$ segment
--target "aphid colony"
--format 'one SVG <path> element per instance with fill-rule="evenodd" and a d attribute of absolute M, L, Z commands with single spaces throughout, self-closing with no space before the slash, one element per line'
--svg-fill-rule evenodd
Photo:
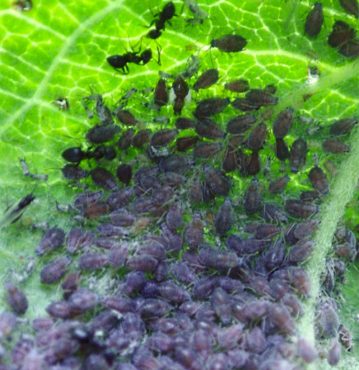
<path fill-rule="evenodd" d="M 83 99 L 87 115 L 99 121 L 85 133 L 85 144 L 63 149 L 62 156 L 66 163 L 61 171 L 66 179 L 80 190 L 70 208 L 71 224 L 66 231 L 54 225 L 45 231 L 34 252 L 45 263 L 40 272 L 40 280 L 43 285 L 58 284 L 62 297 L 46 306 L 47 316 L 32 320 L 32 332 L 10 338 L 21 322 L 17 317 L 26 314 L 29 301 L 16 283 L 8 282 L 6 288 L 8 304 L 12 311 L 0 313 L 0 335 L 10 349 L 0 369 L 46 369 L 123 370 L 188 369 L 224 370 L 236 369 L 283 370 L 305 369 L 306 364 L 319 360 L 324 351 L 329 365 L 338 365 L 341 351 L 352 349 L 351 334 L 340 322 L 333 296 L 344 279 L 346 262 L 354 260 L 358 252 L 354 233 L 342 226 L 338 227 L 333 243 L 333 254 L 328 257 L 328 269 L 323 278 L 323 295 L 318 302 L 316 318 L 317 347 L 301 338 L 295 323 L 303 314 L 302 302 L 311 294 L 311 280 L 304 268 L 315 246 L 311 236 L 318 226 L 317 215 L 322 198 L 330 191 L 326 170 L 320 163 L 309 164 L 310 143 L 296 133 L 297 112 L 289 106 L 272 116 L 268 114 L 279 102 L 274 85 L 252 88 L 250 82 L 241 78 L 223 82 L 218 69 L 212 68 L 198 73 L 187 68 L 185 72 L 172 77 L 162 75 L 153 89 L 154 112 L 172 104 L 174 113 L 161 122 L 160 128 L 146 127 L 127 104 L 136 89 L 111 110 L 98 94 Z M 356 118 L 343 118 L 330 123 L 322 147 L 330 154 L 346 153 L 350 148 L 343 141 L 358 122 Z M 223 52 L 238 52 L 246 46 L 246 40 L 238 35 L 226 35 L 212 40 L 211 45 Z M 175 13 L 174 5 L 170 1 L 156 17 L 148 37 L 158 38 Z M 142 53 L 133 52 L 109 58 L 110 65 L 128 72 L 128 63 L 146 64 L 146 50 Z M 186 96 L 221 82 L 228 96 L 215 96 L 188 103 Z M 308 189 L 294 197 L 286 197 L 286 189 L 298 174 L 306 173 Z M 273 177 L 262 152 L 270 148 L 282 169 L 280 175 Z M 33 201 L 32 194 L 12 209 L 12 218 L 20 217 L 25 205 Z M 219 119 L 225 110 L 235 112 L 223 125 Z M 193 104 L 192 116 L 181 116 L 187 104 Z M 328 348 L 321 348 L 321 340 L 332 341 Z M 169 86 L 173 89 L 174 100 L 170 103 Z M 105 275 L 107 282 L 106 290 L 100 283 Z M 244 186 L 242 190 L 237 186 L 240 180 Z M 321 19 L 317 14 L 309 19 Z M 315 4 L 314 13 L 321 9 Z M 94 111 L 89 107 L 94 101 Z"/>

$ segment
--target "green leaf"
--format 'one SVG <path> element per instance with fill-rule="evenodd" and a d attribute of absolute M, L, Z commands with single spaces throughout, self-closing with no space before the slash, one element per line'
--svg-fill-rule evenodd
<path fill-rule="evenodd" d="M 131 88 L 142 89 L 155 86 L 159 70 L 175 74 L 184 70 L 190 56 L 197 55 L 201 61 L 201 69 L 214 66 L 220 70 L 221 84 L 211 90 L 211 94 L 223 94 L 222 82 L 239 77 L 248 79 L 254 88 L 261 88 L 270 83 L 277 86 L 280 103 L 275 112 L 289 105 L 295 107 L 311 124 L 297 118 L 294 133 L 289 142 L 302 135 L 308 137 L 313 153 L 318 153 L 321 162 L 328 157 L 320 149 L 321 133 L 314 137 L 307 132 L 319 122 L 325 127 L 338 118 L 359 115 L 359 70 L 357 61 L 344 58 L 327 45 L 327 37 L 335 20 L 343 20 L 358 29 L 356 19 L 344 13 L 336 1 L 323 1 L 325 23 L 319 36 L 311 41 L 303 35 L 305 17 L 312 4 L 307 1 L 284 0 L 240 2 L 236 0 L 218 1 L 199 1 L 199 5 L 210 17 L 201 25 L 192 26 L 183 20 L 192 16 L 186 6 L 181 11 L 182 1 L 175 1 L 178 15 L 168 26 L 158 42 L 161 48 L 161 67 L 154 59 L 145 66 L 130 65 L 130 74 L 125 76 L 113 70 L 106 62 L 106 56 L 125 52 L 131 48 L 152 48 L 155 58 L 157 44 L 145 37 L 154 14 L 159 8 L 158 1 L 122 0 L 106 1 L 66 0 L 34 0 L 34 8 L 29 12 L 19 12 L 12 7 L 13 0 L 3 0 L 0 5 L 0 147 L 0 206 L 4 209 L 32 190 L 38 198 L 19 222 L 0 230 L 0 279 L 4 281 L 25 267 L 40 237 L 41 232 L 28 230 L 30 224 L 43 221 L 68 227 L 70 222 L 67 216 L 55 210 L 55 202 L 69 203 L 78 189 L 72 189 L 62 181 L 60 169 L 63 165 L 61 154 L 65 147 L 82 144 L 85 131 L 95 123 L 87 119 L 80 100 L 92 92 L 101 93 L 111 106 Z M 358 179 L 359 135 L 358 131 L 351 136 L 351 153 L 347 156 L 331 157 L 339 168 L 337 177 L 333 179 L 331 194 L 323 205 L 321 215 L 322 224 L 315 238 L 316 249 L 307 267 L 312 275 L 313 295 L 308 301 L 300 330 L 303 335 L 313 338 L 313 317 L 315 301 L 320 289 L 320 274 L 325 267 L 325 257 L 329 252 L 334 231 L 355 191 Z M 226 54 L 209 48 L 210 40 L 233 31 L 247 38 L 248 44 L 244 51 L 237 54 Z M 55 291 L 41 287 L 37 278 L 31 278 L 26 284 L 32 316 L 41 314 L 50 297 L 55 297 Z M 48 174 L 48 182 L 36 181 L 22 175 L 18 159 L 25 157 L 33 173 Z M 154 114 L 143 107 L 143 98 L 135 96 L 132 108 L 144 121 L 151 122 Z M 315 65 L 320 71 L 319 83 L 311 85 L 307 83 L 309 65 Z M 67 97 L 70 103 L 70 111 L 62 112 L 53 103 L 58 97 Z M 291 175 L 294 185 L 290 190 L 297 195 L 304 175 Z M 347 289 L 346 298 L 348 303 L 356 293 Z M 184 112 L 189 115 L 194 106 L 194 101 Z M 196 100 L 209 95 L 206 91 L 198 94 Z M 237 189 L 243 189 L 242 182 L 238 180 Z M 303 96 L 309 94 L 311 98 L 304 101 Z M 152 101 L 149 93 L 147 102 Z M 308 166 L 314 161 L 310 158 Z"/>

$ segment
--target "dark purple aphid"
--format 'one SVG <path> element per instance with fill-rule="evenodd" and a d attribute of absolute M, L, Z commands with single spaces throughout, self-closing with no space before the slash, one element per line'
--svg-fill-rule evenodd
<path fill-rule="evenodd" d="M 204 225 L 199 214 L 194 214 L 191 222 L 187 227 L 185 230 L 184 234 L 184 238 L 185 242 L 189 245 L 190 248 L 198 248 L 199 245 L 203 242 L 204 226 Z"/>
<path fill-rule="evenodd" d="M 166 215 L 166 224 L 170 230 L 170 231 L 175 232 L 180 228 L 183 226 L 183 212 L 182 208 L 177 204 L 172 205 Z"/>
<path fill-rule="evenodd" d="M 76 290 L 69 298 L 68 302 L 70 306 L 70 309 L 73 314 L 80 314 L 84 313 L 93 308 L 98 304 L 99 300 L 99 298 L 96 293 L 84 288 L 79 288 L 81 289 Z"/>
<path fill-rule="evenodd" d="M 202 73 L 193 86 L 193 88 L 196 92 L 200 89 L 205 89 L 211 86 L 217 82 L 219 78 L 219 75 L 218 70 L 213 68 L 206 71 Z"/>
<path fill-rule="evenodd" d="M 193 151 L 193 154 L 194 158 L 208 158 L 212 157 L 216 154 L 222 150 L 222 144 L 218 142 L 211 142 L 213 143 L 207 142 L 197 142 Z"/>
<path fill-rule="evenodd" d="M 223 138 L 225 134 L 224 133 L 219 127 L 216 123 L 209 119 L 201 119 L 196 125 L 195 129 L 197 134 L 202 137 L 210 139 L 219 139 Z"/>
<path fill-rule="evenodd" d="M 6 338 L 10 336 L 15 328 L 17 324 L 17 320 L 16 315 L 12 313 L 7 311 L 4 311 L 0 313 L 0 334 L 2 338 Z M 53 324 L 52 321 L 51 324 Z"/>
<path fill-rule="evenodd" d="M 118 147 L 123 150 L 124 150 L 128 149 L 131 145 L 132 144 L 132 140 L 135 134 L 134 130 L 131 128 L 123 133 L 123 134 L 119 139 L 117 143 Z"/>
<path fill-rule="evenodd" d="M 351 351 L 353 346 L 353 339 L 351 334 L 349 330 L 345 326 L 341 324 L 339 327 L 339 340 L 341 344 L 342 344 L 346 351 Z"/>
<path fill-rule="evenodd" d="M 355 118 L 345 118 L 335 122 L 330 126 L 330 130 L 329 131 L 331 135 L 335 135 L 336 136 L 348 134 L 351 132 L 354 127 L 358 122 L 359 121 Z"/>
<path fill-rule="evenodd" d="M 57 301 L 52 303 L 46 307 L 46 310 L 49 315 L 54 318 L 68 319 L 72 317 L 73 313 L 69 304 L 68 301 Z"/>
<path fill-rule="evenodd" d="M 232 134 L 234 135 L 241 134 L 245 132 L 256 122 L 256 118 L 254 115 L 250 114 L 244 114 L 246 115 L 237 116 L 229 120 L 227 124 L 227 132 Z"/>
<path fill-rule="evenodd" d="M 134 256 L 128 259 L 127 265 L 131 270 L 136 271 L 149 272 L 153 272 L 155 271 L 158 264 L 158 260 L 151 256 L 143 254 L 143 255 Z"/>
<path fill-rule="evenodd" d="M 67 268 L 71 262 L 70 258 L 69 258 L 65 256 L 63 257 L 59 257 L 45 265 L 43 269 L 41 270 L 40 275 L 40 279 L 42 283 L 47 284 L 51 284 L 58 281 L 59 280 L 64 276 L 67 270 Z"/>
<path fill-rule="evenodd" d="M 339 0 L 340 4 L 342 7 L 346 12 L 355 16 L 355 18 L 359 18 L 359 5 L 357 0 Z"/>
<path fill-rule="evenodd" d="M 42 255 L 56 249 L 60 247 L 64 244 L 65 236 L 65 234 L 63 230 L 59 228 L 55 227 L 46 231 L 38 246 L 35 251 L 37 255 Z"/>
<path fill-rule="evenodd" d="M 78 166 L 77 165 L 67 164 L 61 170 L 63 175 L 65 179 L 70 180 L 79 180 L 88 176 L 88 172 L 82 169 Z"/>
<path fill-rule="evenodd" d="M 185 151 L 186 151 L 195 146 L 199 139 L 198 136 L 185 136 L 187 137 L 183 137 L 176 139 L 176 146 L 177 150 L 182 152 Z"/>
<path fill-rule="evenodd" d="M 90 354 L 84 361 L 84 369 L 89 370 L 107 370 L 109 367 L 109 365 L 104 356 L 97 354 Z"/>
<path fill-rule="evenodd" d="M 269 187 L 269 191 L 274 194 L 282 193 L 283 191 L 286 187 L 290 179 L 291 178 L 287 175 L 285 175 L 275 180 L 270 182 Z"/>
<path fill-rule="evenodd" d="M 188 292 L 183 288 L 170 281 L 166 281 L 168 282 L 164 282 L 159 285 L 159 291 L 158 291 L 161 298 L 172 304 L 177 305 L 181 304 L 186 301 L 190 301 L 190 296 Z"/>
<path fill-rule="evenodd" d="M 273 125 L 273 130 L 274 136 L 278 139 L 283 139 L 288 133 L 291 127 L 293 120 L 293 114 L 294 112 L 292 108 L 286 108 L 286 109 L 279 113 L 279 114 Z"/>
<path fill-rule="evenodd" d="M 262 206 L 262 198 L 260 192 L 258 180 L 254 179 L 253 179 L 250 184 L 245 193 L 244 198 L 244 206 L 246 214 L 250 215 L 255 213 L 261 210 Z"/>
<path fill-rule="evenodd" d="M 290 153 L 286 143 L 285 143 L 284 139 L 276 139 L 276 146 L 275 151 L 276 155 L 279 160 L 283 161 L 289 158 L 290 157 Z"/>
<path fill-rule="evenodd" d="M 173 154 L 160 160 L 159 167 L 161 171 L 166 172 L 182 173 L 186 171 L 189 167 L 190 163 L 187 157 L 174 154 Z"/>
<path fill-rule="evenodd" d="M 223 252 L 221 253 L 214 249 L 209 247 L 203 247 L 199 252 L 198 259 L 199 263 L 208 268 L 214 268 L 220 270 L 228 270 L 237 266 L 238 262 L 238 258 L 234 252 Z"/>
<path fill-rule="evenodd" d="M 328 43 L 331 47 L 338 48 L 342 47 L 343 46 L 353 39 L 354 39 L 355 35 L 355 30 L 346 23 L 342 21 L 336 21 L 333 26 L 332 31 L 329 36 L 328 39 Z"/>
<path fill-rule="evenodd" d="M 245 255 L 248 254 L 254 254 L 264 249 L 267 244 L 267 242 L 263 240 L 251 239 L 241 239 L 239 236 L 235 235 L 231 235 L 227 240 L 227 246 L 231 249 L 235 250 L 239 256 Z"/>
<path fill-rule="evenodd" d="M 162 129 L 164 130 L 160 130 L 153 134 L 151 138 L 150 145 L 157 147 L 164 146 L 168 144 L 174 139 L 177 134 L 177 130 L 171 129 Z"/>
<path fill-rule="evenodd" d="M 297 352 L 298 356 L 302 358 L 305 363 L 311 363 L 317 359 L 318 355 L 318 353 L 314 346 L 309 343 L 306 339 L 302 338 L 300 338 L 297 343 Z"/>
<path fill-rule="evenodd" d="M 224 325 L 228 325 L 230 322 L 232 318 L 232 302 L 229 294 L 221 288 L 219 287 L 214 290 L 212 294 L 210 299 L 212 307 L 216 314 L 220 320 Z"/>
<path fill-rule="evenodd" d="M 225 176 L 222 172 L 208 165 L 204 167 L 205 182 L 209 190 L 213 196 L 227 196 L 229 193 L 231 186 L 231 184 L 229 178 Z"/>
<path fill-rule="evenodd" d="M 263 146 L 267 136 L 267 129 L 265 123 L 261 123 L 253 129 L 250 134 L 248 138 L 247 143 L 248 148 L 253 150 L 254 151 L 259 151 Z"/>
<path fill-rule="evenodd" d="M 291 171 L 296 173 L 300 169 L 303 167 L 306 161 L 307 150 L 308 150 L 306 141 L 304 139 L 300 138 L 293 142 L 290 152 L 290 156 L 289 160 L 290 160 Z"/>
<path fill-rule="evenodd" d="M 118 166 L 116 172 L 117 177 L 119 180 L 120 181 L 126 185 L 128 185 L 130 182 L 132 178 L 132 168 L 130 165 L 124 164 L 122 164 Z"/>
<path fill-rule="evenodd" d="M 316 166 L 314 166 L 310 171 L 308 175 L 308 177 L 312 185 L 315 189 L 316 190 L 322 194 L 326 194 L 329 190 L 329 186 L 327 178 L 324 172 L 320 167 Z"/>
<path fill-rule="evenodd" d="M 234 171 L 237 167 L 238 166 L 237 153 L 235 149 L 229 144 L 225 152 L 224 158 L 222 164 L 222 168 L 225 173 Z"/>
<path fill-rule="evenodd" d="M 127 126 L 135 126 L 138 122 L 134 115 L 128 110 L 121 109 L 117 111 L 116 114 L 117 117 L 120 122 Z"/>
<path fill-rule="evenodd" d="M 157 106 L 161 107 L 167 104 L 169 99 L 168 92 L 165 79 L 160 78 L 155 88 L 154 97 L 154 102 Z"/>
<path fill-rule="evenodd" d="M 317 213 L 319 209 L 317 205 L 299 200 L 293 199 L 288 199 L 285 204 L 285 209 L 288 213 L 291 216 L 297 218 L 308 218 Z"/>
<path fill-rule="evenodd" d="M 80 228 L 72 228 L 68 234 L 66 239 L 67 251 L 72 254 L 77 252 L 91 245 L 92 242 L 94 238 L 93 234 L 89 232 L 87 232 Z"/>
<path fill-rule="evenodd" d="M 70 272 L 65 278 L 62 284 L 61 283 L 61 287 L 63 291 L 63 295 L 65 299 L 68 299 L 70 295 L 78 289 L 80 280 L 80 273 L 78 272 Z"/>
<path fill-rule="evenodd" d="M 292 247 L 291 247 L 287 256 L 288 261 L 292 264 L 296 264 L 304 262 L 309 258 L 314 248 L 314 244 L 312 240 L 301 240 L 296 244 Z"/>
<path fill-rule="evenodd" d="M 100 269 L 108 265 L 109 261 L 107 255 L 100 253 L 87 252 L 80 256 L 78 263 L 78 266 L 80 270 L 84 270 L 91 271 L 95 270 Z"/>
<path fill-rule="evenodd" d="M 116 226 L 127 227 L 132 226 L 136 220 L 136 218 L 133 214 L 128 211 L 124 209 L 120 209 L 113 212 L 109 215 L 110 217 L 111 223 Z"/>
<path fill-rule="evenodd" d="M 150 319 L 159 318 L 165 316 L 171 309 L 171 305 L 166 302 L 166 301 L 159 299 L 150 298 L 145 300 L 139 309 L 139 312 L 142 318 L 146 319 Z"/>
<path fill-rule="evenodd" d="M 217 39 L 213 39 L 210 43 L 211 47 L 215 47 L 219 49 L 220 51 L 225 52 L 237 52 L 241 51 L 245 47 L 247 43 L 246 39 L 239 35 L 225 35 Z"/>
<path fill-rule="evenodd" d="M 278 103 L 278 98 L 272 95 L 272 94 L 265 90 L 257 89 L 252 89 L 247 92 L 245 96 L 247 100 L 254 104 L 258 106 L 263 106 L 274 105 Z"/>
<path fill-rule="evenodd" d="M 215 220 L 215 227 L 217 234 L 223 237 L 230 230 L 234 223 L 234 212 L 231 201 L 230 199 L 226 199 L 219 209 L 216 215 Z"/>
<path fill-rule="evenodd" d="M 5 286 L 7 296 L 6 298 L 7 302 L 13 311 L 18 315 L 22 315 L 27 311 L 28 307 L 28 301 L 26 295 L 16 286 L 12 283 L 6 283 Z"/>
<path fill-rule="evenodd" d="M 186 81 L 180 76 L 179 75 L 173 83 L 172 87 L 174 91 L 175 95 L 174 110 L 175 115 L 180 114 L 184 105 L 184 100 L 187 95 L 189 91 L 189 87 Z"/>
<path fill-rule="evenodd" d="M 250 111 L 258 110 L 260 107 L 260 105 L 246 98 L 237 98 L 231 103 L 233 107 L 237 109 L 245 112 Z"/>
<path fill-rule="evenodd" d="M 133 146 L 134 146 L 137 148 L 141 148 L 145 145 L 149 143 L 150 139 L 151 131 L 148 129 L 145 129 L 138 131 L 136 135 L 133 136 L 132 141 Z"/>
<path fill-rule="evenodd" d="M 234 80 L 229 82 L 224 85 L 224 88 L 230 91 L 239 93 L 241 92 L 245 92 L 249 90 L 249 84 L 247 80 L 241 79 L 237 79 L 239 80 Z"/>
<path fill-rule="evenodd" d="M 115 178 L 107 169 L 100 167 L 98 167 L 90 171 L 90 174 L 92 179 L 96 185 L 108 190 L 117 190 L 117 186 Z"/>
<path fill-rule="evenodd" d="M 227 107 L 230 102 L 229 98 L 209 98 L 207 99 L 201 100 L 197 105 L 194 115 L 199 119 L 202 119 L 217 114 L 221 112 Z"/>
<path fill-rule="evenodd" d="M 80 147 L 72 147 L 67 149 L 62 152 L 62 156 L 65 160 L 69 162 L 78 163 L 85 159 L 87 155 L 86 154 Z"/>
<path fill-rule="evenodd" d="M 243 167 L 242 171 L 243 175 L 248 175 L 253 176 L 257 175 L 260 171 L 261 167 L 260 160 L 259 151 L 252 151 L 252 153 L 249 157 L 247 162 L 244 163 L 245 167 Z"/>
<path fill-rule="evenodd" d="M 335 339 L 332 344 L 332 345 L 328 351 L 327 356 L 327 360 L 330 366 L 335 366 L 339 363 L 341 356 L 341 349 L 340 344 L 337 339 Z"/>
<path fill-rule="evenodd" d="M 180 117 L 176 119 L 175 125 L 177 129 L 181 129 L 181 130 L 190 128 L 194 128 L 196 124 L 197 123 L 193 120 L 189 118 L 184 117 Z"/>
<path fill-rule="evenodd" d="M 190 284 L 195 282 L 196 281 L 196 277 L 194 273 L 192 272 L 187 264 L 183 262 L 177 262 L 171 266 L 171 271 L 170 269 L 171 274 L 173 274 L 175 279 L 182 283 L 186 284 Z"/>
<path fill-rule="evenodd" d="M 86 135 L 86 139 L 91 143 L 94 144 L 98 144 L 106 142 L 112 140 L 116 134 L 120 131 L 119 127 L 112 124 L 107 124 L 105 125 L 97 125 L 92 128 L 88 131 Z"/>
<path fill-rule="evenodd" d="M 284 305 L 280 304 L 274 304 L 274 303 L 269 305 L 268 310 L 268 318 L 273 325 L 278 329 L 278 331 L 286 335 L 290 335 L 294 334 L 295 330 L 295 326 L 294 321 L 290 314 L 288 310 Z"/>
<path fill-rule="evenodd" d="M 247 332 L 244 338 L 244 348 L 248 351 L 252 353 L 256 353 L 259 354 L 263 352 L 267 346 L 267 342 L 265 336 L 263 332 L 260 328 L 256 327 L 251 330 Z"/>
<path fill-rule="evenodd" d="M 324 151 L 335 154 L 338 154 L 348 152 L 350 151 L 350 149 L 349 145 L 346 144 L 339 141 L 340 140 L 332 139 L 326 139 L 322 144 Z"/>
<path fill-rule="evenodd" d="M 319 34 L 324 20 L 322 4 L 318 2 L 316 2 L 310 12 L 308 13 L 305 24 L 305 32 L 308 36 L 313 37 L 317 36 Z"/>
<path fill-rule="evenodd" d="M 316 319 L 316 324 L 317 336 L 320 338 L 334 338 L 338 335 L 339 325 L 339 318 L 335 309 L 330 302 L 322 302 L 318 308 Z"/>

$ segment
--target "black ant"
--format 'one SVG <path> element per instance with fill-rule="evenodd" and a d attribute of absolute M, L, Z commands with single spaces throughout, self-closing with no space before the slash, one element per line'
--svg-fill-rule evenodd
<path fill-rule="evenodd" d="M 148 63 L 151 59 L 152 57 L 152 53 L 151 49 L 145 49 L 140 55 L 138 50 L 138 52 L 128 52 L 124 54 L 120 55 L 115 55 L 108 57 L 107 56 L 107 61 L 113 68 L 117 69 L 121 69 L 123 73 L 128 73 L 129 71 L 128 63 L 132 63 L 140 65 L 140 64 L 144 65 Z"/>
<path fill-rule="evenodd" d="M 152 21 L 150 25 L 155 24 L 155 28 L 149 31 L 147 35 L 147 37 L 155 40 L 161 36 L 162 32 L 165 28 L 165 24 L 166 22 L 171 20 L 175 15 L 175 7 L 173 3 L 174 2 L 169 2 L 163 7 L 162 11 L 158 14 L 158 18 Z"/>

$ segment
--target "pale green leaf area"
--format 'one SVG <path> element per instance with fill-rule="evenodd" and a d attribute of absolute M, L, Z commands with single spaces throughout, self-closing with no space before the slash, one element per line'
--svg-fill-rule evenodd
<path fill-rule="evenodd" d="M 201 25 L 190 25 L 184 20 L 192 17 L 186 7 L 180 14 L 183 2 L 175 1 L 178 16 L 166 28 L 158 43 L 145 37 L 154 13 L 158 12 L 165 2 L 131 0 L 97 1 L 77 0 L 33 0 L 34 8 L 29 12 L 18 12 L 12 6 L 12 0 L 2 0 L 0 6 L 0 205 L 4 209 L 32 190 L 37 198 L 19 222 L 0 230 L 0 279 L 4 281 L 24 270 L 42 234 L 30 228 L 31 224 L 46 221 L 51 225 L 59 224 L 67 229 L 72 222 L 71 217 L 56 210 L 56 202 L 69 203 L 78 190 L 65 183 L 59 171 L 64 164 L 60 153 L 68 146 L 83 145 L 85 131 L 98 121 L 88 119 L 81 103 L 82 97 L 99 92 L 111 107 L 132 87 L 142 90 L 156 85 L 159 70 L 175 74 L 184 70 L 189 57 L 194 54 L 201 59 L 201 71 L 213 66 L 219 69 L 221 78 L 216 86 L 192 95 L 192 103 L 187 105 L 183 114 L 190 115 L 196 101 L 205 97 L 224 94 L 223 83 L 231 79 L 241 77 L 249 80 L 251 87 L 262 88 L 269 84 L 275 84 L 280 101 L 274 113 L 287 106 L 297 107 L 297 118 L 288 140 L 289 144 L 300 136 L 307 137 L 311 151 L 308 159 L 307 170 L 314 162 L 313 153 L 317 154 L 321 164 L 329 158 L 337 165 L 338 173 L 331 176 L 332 194 L 327 197 L 320 216 L 323 221 L 315 238 L 316 249 L 308 265 L 313 277 L 313 296 L 308 300 L 300 329 L 302 335 L 313 338 L 313 307 L 320 290 L 320 275 L 325 266 L 325 256 L 330 252 L 332 236 L 338 221 L 342 219 L 346 205 L 353 197 L 359 174 L 359 132 L 354 132 L 349 140 L 353 149 L 350 154 L 333 156 L 322 152 L 321 140 L 329 135 L 326 128 L 334 119 L 359 115 L 359 61 L 345 58 L 327 45 L 327 37 L 335 20 L 343 20 L 358 29 L 357 19 L 343 12 L 338 1 L 323 1 L 325 21 L 320 35 L 312 41 L 303 35 L 305 17 L 313 2 L 308 1 L 282 0 L 261 1 L 249 0 L 200 1 L 199 5 L 210 17 Z M 140 49 L 152 48 L 154 58 L 145 66 L 130 65 L 130 72 L 127 76 L 113 70 L 106 62 L 106 56 Z M 29 317 L 42 314 L 49 301 L 59 293 L 54 289 L 41 287 L 36 274 L 23 285 L 30 299 Z M 247 47 L 241 53 L 227 54 L 209 48 L 210 40 L 233 31 L 247 38 Z M 355 288 L 359 276 L 354 266 L 348 275 L 348 282 L 344 292 L 347 324 L 352 328 L 359 325 L 347 312 L 354 312 L 359 303 L 359 295 Z M 151 103 L 153 93 L 140 91 L 129 100 L 129 107 L 146 125 L 153 125 L 154 111 L 146 108 L 145 103 Z M 305 174 L 291 175 L 291 184 L 285 196 L 297 196 L 301 190 L 310 188 Z M 18 158 L 26 158 L 32 172 L 50 175 L 47 182 L 36 181 L 23 176 Z M 235 184 L 233 194 L 239 199 L 248 181 L 234 175 Z M 320 72 L 319 82 L 311 85 L 307 84 L 309 66 L 317 66 Z M 70 103 L 70 111 L 62 112 L 52 102 L 59 97 L 67 97 Z M 274 161 L 271 169 L 274 176 L 283 171 L 283 167 Z M 219 119 L 223 121 L 237 113 L 230 109 Z M 161 65 L 157 65 L 157 45 L 161 46 Z M 351 364 L 353 357 L 349 356 L 343 367 L 356 369 Z M 172 114 L 171 107 L 161 110 L 161 115 Z M 305 94 L 312 94 L 311 99 L 303 100 Z M 352 210 L 351 217 L 357 221 L 358 217 Z M 266 151 L 267 157 L 273 157 L 273 152 Z"/>

